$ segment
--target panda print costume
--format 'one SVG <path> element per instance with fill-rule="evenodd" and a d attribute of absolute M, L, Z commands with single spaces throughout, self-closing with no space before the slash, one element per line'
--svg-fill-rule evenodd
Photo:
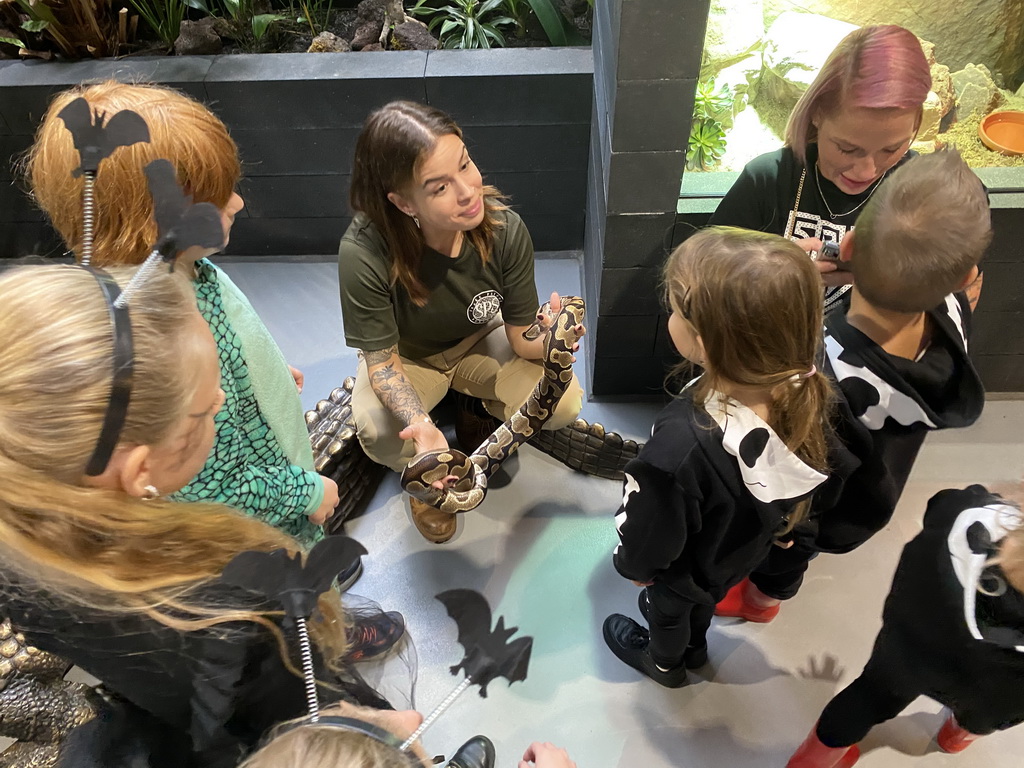
<path fill-rule="evenodd" d="M 916 361 L 894 356 L 847 322 L 845 312 L 836 312 L 826 318 L 825 339 L 826 370 L 833 377 L 842 396 L 835 427 L 842 449 L 834 451 L 830 463 L 834 470 L 831 490 L 816 497 L 811 519 L 794 534 L 795 545 L 786 550 L 771 551 L 749 578 L 762 593 L 782 601 L 796 595 L 808 564 L 819 552 L 846 553 L 861 545 L 889 523 L 926 435 L 932 430 L 971 426 L 980 415 L 984 404 L 984 387 L 967 353 L 971 311 L 963 294 L 948 295 L 943 303 L 927 313 L 933 334 L 929 345 Z"/>
<path fill-rule="evenodd" d="M 981 486 L 974 485 L 962 490 L 951 489 L 938 493 L 929 501 L 921 533 L 904 548 L 883 612 L 883 625 L 863 673 L 824 708 L 817 730 L 818 738 L 829 747 L 849 746 L 861 740 L 873 726 L 895 716 L 921 694 L 948 706 L 962 728 L 980 736 L 1024 722 L 1024 596 L 1007 582 L 999 566 L 990 564 L 1006 532 L 1021 525 L 1020 513 Z"/>
<path fill-rule="evenodd" d="M 692 384 L 658 415 L 649 441 L 625 469 L 624 497 L 615 518 L 620 541 L 613 554 L 614 567 L 626 579 L 650 584 L 645 594 L 646 607 L 642 609 L 650 622 L 649 655 L 664 668 L 676 667 L 688 647 L 703 647 L 716 602 L 764 558 L 797 503 L 814 493 L 828 477 L 807 465 L 788 448 L 769 425 L 747 407 L 715 391 L 703 405 L 692 401 Z"/>

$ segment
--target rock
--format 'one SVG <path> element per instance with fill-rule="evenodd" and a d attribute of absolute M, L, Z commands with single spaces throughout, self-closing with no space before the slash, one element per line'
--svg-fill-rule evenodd
<path fill-rule="evenodd" d="M 373 43 L 365 46 L 360 50 L 365 52 L 374 51 L 383 51 L 384 49 L 382 45 L 378 41 Z"/>
<path fill-rule="evenodd" d="M 715 77 L 716 86 L 728 85 L 733 95 L 734 101 L 733 114 L 735 115 L 742 111 L 750 101 L 754 99 L 763 68 L 762 60 L 760 55 L 752 55 L 720 71 Z"/>
<path fill-rule="evenodd" d="M 931 91 L 934 92 L 940 101 L 943 115 L 947 114 L 955 105 L 956 99 L 956 95 L 949 67 L 936 63 L 931 66 L 932 84 Z"/>
<path fill-rule="evenodd" d="M 701 81 L 713 76 L 722 70 L 746 58 L 760 49 L 765 32 L 763 18 L 762 0 L 712 0 L 708 21 L 700 75 Z"/>
<path fill-rule="evenodd" d="M 715 171 L 741 171 L 748 162 L 761 154 L 777 150 L 783 142 L 782 137 L 777 134 L 763 120 L 761 116 L 753 106 L 749 106 L 736 115 L 733 127 L 728 133 L 725 153 Z"/>
<path fill-rule="evenodd" d="M 224 43 L 214 30 L 215 18 L 207 17 L 197 21 L 183 20 L 180 26 L 180 33 L 174 44 L 174 52 L 178 55 L 211 55 L 221 53 Z"/>
<path fill-rule="evenodd" d="M 357 18 L 359 26 L 370 22 L 376 24 L 378 37 L 383 26 L 385 15 L 385 9 L 388 4 L 388 0 L 362 0 L 357 6 Z"/>
<path fill-rule="evenodd" d="M 915 141 L 910 148 L 920 154 L 929 154 L 935 152 L 938 147 L 938 142 L 933 140 L 934 141 Z"/>
<path fill-rule="evenodd" d="M 438 48 L 439 42 L 428 30 L 424 24 L 413 20 L 409 20 L 403 23 L 396 25 L 392 31 L 392 47 L 401 50 L 434 50 Z"/>
<path fill-rule="evenodd" d="M 1003 102 L 1004 96 L 994 82 L 988 69 L 983 65 L 968 64 L 965 68 L 959 71 L 952 73 L 951 78 L 957 101 L 957 115 L 959 119 L 963 119 L 975 112 L 986 114 Z"/>
<path fill-rule="evenodd" d="M 351 41 L 351 50 L 360 50 L 369 45 L 374 44 L 379 44 L 379 39 L 383 24 L 383 19 L 379 22 L 363 22 L 357 29 Z"/>
<path fill-rule="evenodd" d="M 1024 48 L 1024 0 L 971 0 L 967 3 L 931 2 L 915 0 L 854 0 L 847 2 L 833 0 L 801 0 L 798 6 L 811 13 L 820 13 L 858 24 L 878 23 L 882 22 L 901 25 L 930 40 L 939 41 L 938 53 L 944 63 L 956 71 L 970 62 L 983 62 L 994 71 L 1009 76 L 1021 66 L 1021 52 Z M 782 12 L 794 8 L 794 0 L 764 0 L 765 19 L 769 22 Z"/>
<path fill-rule="evenodd" d="M 919 141 L 930 141 L 935 139 L 939 131 L 940 125 L 942 118 L 945 114 L 942 110 L 941 100 L 934 91 L 930 91 L 926 100 L 923 106 L 922 118 L 917 137 Z"/>
<path fill-rule="evenodd" d="M 348 42 L 327 30 L 318 34 L 312 41 L 307 51 L 308 53 L 325 52 L 350 52 L 351 48 Z"/>
<path fill-rule="evenodd" d="M 759 84 L 759 98 L 771 98 L 781 106 L 792 107 L 820 71 L 826 59 L 842 38 L 858 27 L 823 16 L 787 11 L 779 16 L 767 31 L 763 52 L 764 71 Z"/>

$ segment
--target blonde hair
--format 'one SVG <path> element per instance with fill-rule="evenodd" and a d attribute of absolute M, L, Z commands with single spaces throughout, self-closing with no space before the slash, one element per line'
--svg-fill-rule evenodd
<path fill-rule="evenodd" d="M 858 219 L 855 231 L 852 265 L 856 289 L 872 305 L 892 311 L 911 313 L 933 309 L 949 294 L 958 289 L 982 256 L 992 239 L 991 217 L 987 194 L 981 181 L 955 150 L 946 150 L 913 158 L 884 180 Z"/>
<path fill-rule="evenodd" d="M 238 768 L 410 768 L 411 763 L 408 756 L 397 749 L 364 734 L 327 724 L 304 723 L 297 719 L 277 727 L 266 744 Z M 334 713 L 329 709 L 321 711 L 321 716 L 346 713 L 338 707 Z M 360 719 L 372 719 L 360 714 Z"/>
<path fill-rule="evenodd" d="M 709 227 L 695 233 L 671 254 L 664 270 L 665 298 L 672 310 L 686 317 L 700 336 L 706 356 L 705 372 L 692 390 L 694 403 L 704 403 L 712 391 L 719 390 L 723 379 L 740 386 L 770 389 L 772 399 L 767 422 L 791 451 L 807 464 L 820 472 L 828 472 L 826 431 L 831 417 L 834 393 L 827 377 L 815 367 L 822 341 L 823 315 L 820 276 L 805 252 L 793 243 L 776 235 L 730 227 Z M 790 516 L 787 531 L 805 517 L 811 501 L 805 499 Z"/>
<path fill-rule="evenodd" d="M 176 168 L 178 183 L 198 202 L 210 202 L 219 209 L 225 208 L 242 174 L 236 145 L 223 122 L 202 104 L 167 86 L 149 84 L 129 84 L 109 80 L 95 85 L 83 85 L 58 94 L 50 104 L 23 164 L 32 195 L 69 247 L 79 254 L 82 244 L 82 198 L 83 178 L 71 174 L 81 163 L 71 135 L 57 114 L 74 99 L 82 97 L 95 109 L 109 116 L 121 110 L 134 110 L 148 123 L 150 141 L 118 148 L 100 164 L 95 183 L 96 208 L 101 212 L 95 224 L 95 266 L 140 264 L 147 256 L 157 236 L 152 200 L 143 170 L 150 161 L 164 157 Z"/>
<path fill-rule="evenodd" d="M 226 564 L 241 550 L 299 549 L 295 541 L 267 525 L 220 505 L 184 504 L 158 499 L 145 502 L 120 492 L 81 485 L 84 469 L 99 435 L 111 387 L 113 336 L 107 307 L 94 277 L 86 270 L 70 266 L 20 267 L 0 275 L 0 335 L 5 341 L 0 350 L 0 558 L 5 578 L 23 579 L 46 593 L 63 595 L 77 605 L 105 611 L 145 614 L 167 626 L 186 631 L 234 621 L 253 621 L 272 631 L 283 649 L 283 638 L 269 615 L 227 605 L 216 610 L 191 602 L 194 589 L 217 578 Z M 194 370 L 202 347 L 188 326 L 198 318 L 194 297 L 183 280 L 159 274 L 143 284 L 129 306 L 134 346 L 134 384 L 120 445 L 157 445 L 185 418 L 197 381 L 181 372 Z M 321 600 L 321 617 L 310 626 L 327 661 L 340 659 L 345 649 L 344 625 L 337 595 Z M 134 270 L 110 270 L 122 285 Z"/>

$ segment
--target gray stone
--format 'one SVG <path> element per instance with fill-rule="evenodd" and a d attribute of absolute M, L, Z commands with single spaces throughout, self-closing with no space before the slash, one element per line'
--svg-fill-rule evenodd
<path fill-rule="evenodd" d="M 715 75 L 721 70 L 749 57 L 754 52 L 760 49 L 765 32 L 763 18 L 763 0 L 712 0 L 706 33 L 700 77 L 703 80 Z"/>
<path fill-rule="evenodd" d="M 376 25 L 378 35 L 383 25 L 385 17 L 385 9 L 388 4 L 388 0 L 362 0 L 357 7 L 357 18 L 360 24 L 372 23 Z"/>
<path fill-rule="evenodd" d="M 782 106 L 792 106 L 817 75 L 828 56 L 840 41 L 857 26 L 823 16 L 787 11 L 779 16 L 767 31 L 763 54 L 764 70 L 759 86 L 762 96 L 766 96 Z"/>
<path fill-rule="evenodd" d="M 425 25 L 417 21 L 409 20 L 395 26 L 392 31 L 391 46 L 401 50 L 434 50 L 438 48 L 438 40 L 430 33 Z"/>
<path fill-rule="evenodd" d="M 307 51 L 308 53 L 325 52 L 331 53 L 338 52 L 349 52 L 351 48 L 348 42 L 327 30 L 317 35 L 312 41 Z"/>
<path fill-rule="evenodd" d="M 179 37 L 175 40 L 174 48 L 175 54 L 182 56 L 201 55 L 211 55 L 220 53 L 223 47 L 223 42 L 214 30 L 216 20 L 210 16 L 196 21 L 185 20 L 181 21 Z"/>
<path fill-rule="evenodd" d="M 957 117 L 963 119 L 975 112 L 986 114 L 1003 102 L 1004 98 L 1000 90 L 996 85 L 988 69 L 983 65 L 968 64 L 965 68 L 959 71 L 952 73 L 951 77 L 957 100 Z"/>
<path fill-rule="evenodd" d="M 372 44 L 379 44 L 379 38 L 383 23 L 383 21 L 379 22 L 368 21 L 363 23 L 357 28 L 351 41 L 351 50 L 360 50 Z"/>
<path fill-rule="evenodd" d="M 374 42 L 361 48 L 360 50 L 365 52 L 378 51 L 383 51 L 384 49 L 382 45 L 378 42 Z"/>

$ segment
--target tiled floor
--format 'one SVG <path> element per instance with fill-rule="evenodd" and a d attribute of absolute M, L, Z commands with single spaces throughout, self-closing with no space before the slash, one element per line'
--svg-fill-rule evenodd
<path fill-rule="evenodd" d="M 405 613 L 419 659 L 416 705 L 427 711 L 457 682 L 446 669 L 461 658 L 453 624 L 433 595 L 455 586 L 480 589 L 509 622 L 535 638 L 529 679 L 509 687 L 499 681 L 490 688 L 487 700 L 467 692 L 423 738 L 430 752 L 448 752 L 477 731 L 490 735 L 498 746 L 499 767 L 514 766 L 527 742 L 543 738 L 566 746 L 581 768 L 781 767 L 834 693 L 857 674 L 867 658 L 880 621 L 880 610 L 902 545 L 917 532 L 926 500 L 939 489 L 976 482 L 1013 482 L 1024 476 L 1024 401 L 995 401 L 973 429 L 935 434 L 926 443 L 892 525 L 850 556 L 818 558 L 803 590 L 773 624 L 761 626 L 716 620 L 710 636 L 711 666 L 686 689 L 664 690 L 617 661 L 604 646 L 599 630 L 605 615 L 617 611 L 636 616 L 636 589 L 613 571 L 609 557 L 616 538 L 611 518 L 622 492 L 616 483 L 580 476 L 528 446 L 509 465 L 510 484 L 493 490 L 481 508 L 465 516 L 458 537 L 446 546 L 427 545 L 411 527 L 396 476 L 387 477 L 365 514 L 347 527 L 369 550 L 365 574 L 353 590 Z M 355 370 L 354 353 L 344 347 L 334 264 L 234 264 L 227 269 L 250 297 L 293 364 L 305 370 L 307 408 Z M 1024 752 L 1024 728 L 986 738 L 958 757 L 936 752 L 931 740 L 940 723 L 939 706 L 922 698 L 901 717 L 874 730 L 863 744 L 865 768 L 908 766 L 1019 766 Z M 649 404 L 585 404 L 583 416 L 636 439 L 646 436 L 657 407 Z M 562 259 L 537 261 L 539 293 L 579 291 L 578 264 Z"/>

